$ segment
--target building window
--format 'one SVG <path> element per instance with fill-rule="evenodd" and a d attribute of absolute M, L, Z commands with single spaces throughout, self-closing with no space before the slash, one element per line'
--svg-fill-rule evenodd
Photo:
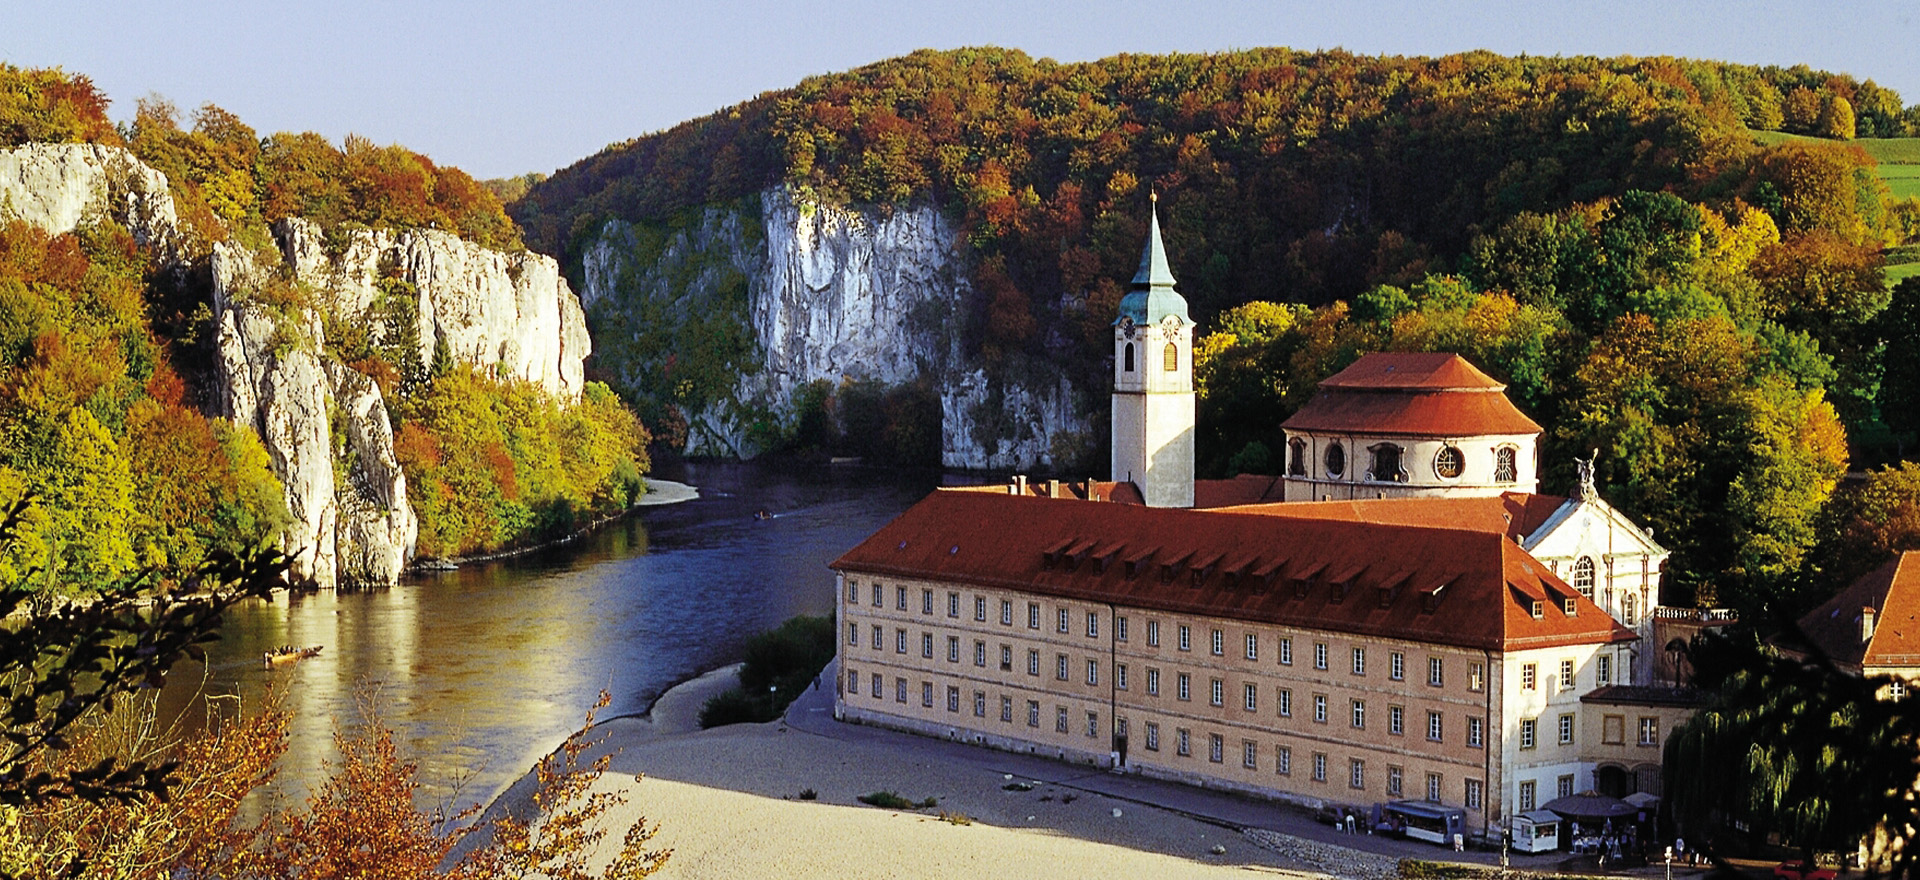
<path fill-rule="evenodd" d="M 1149 696 L 1158 696 L 1160 692 L 1160 671 L 1156 668 L 1149 667 L 1147 671 L 1147 691 Z"/>
<path fill-rule="evenodd" d="M 1027 703 L 1027 725 L 1032 728 L 1038 728 L 1040 725 L 1040 704 L 1034 700 L 1029 700 Z"/>
<path fill-rule="evenodd" d="M 1252 740 L 1243 740 L 1243 766 L 1248 769 L 1253 770 L 1257 770 L 1257 766 L 1258 744 Z"/>
<path fill-rule="evenodd" d="M 1159 647 L 1160 643 L 1159 624 L 1157 620 L 1149 620 L 1147 623 L 1147 643 L 1149 647 Z"/>
<path fill-rule="evenodd" d="M 1442 778 L 1439 774 L 1429 773 L 1426 778 L 1426 801 L 1437 803 L 1441 801 Z"/>
<path fill-rule="evenodd" d="M 1028 603 L 1027 625 L 1029 629 L 1037 630 L 1040 629 L 1040 606 L 1036 603 Z"/>
<path fill-rule="evenodd" d="M 1443 659 L 1438 657 L 1430 657 L 1427 682 L 1429 686 L 1438 687 L 1443 686 L 1444 678 L 1444 666 Z"/>
<path fill-rule="evenodd" d="M 1532 781 L 1522 781 L 1519 786 L 1519 808 L 1521 812 L 1531 811 L 1537 808 L 1537 800 L 1536 783 Z"/>
<path fill-rule="evenodd" d="M 1578 607 L 1576 598 L 1568 597 L 1563 600 L 1563 615 L 1570 617 L 1577 616 Z"/>
<path fill-rule="evenodd" d="M 947 711 L 954 713 L 958 713 L 960 706 L 960 689 L 956 686 L 948 686 L 946 697 Z"/>
<path fill-rule="evenodd" d="M 858 646 L 859 642 L 859 626 L 856 621 L 848 623 L 848 639 L 847 641 L 850 646 Z"/>
<path fill-rule="evenodd" d="M 1064 706 L 1056 706 L 1056 732 L 1063 734 L 1069 732 L 1069 725 L 1068 708 Z"/>
<path fill-rule="evenodd" d="M 1129 342 L 1124 345 L 1123 354 L 1124 371 L 1130 373 L 1135 371 L 1135 349 L 1133 343 Z"/>
<path fill-rule="evenodd" d="M 1464 456 L 1460 449 L 1451 445 L 1446 445 L 1437 453 L 1434 463 L 1434 469 L 1437 476 L 1447 479 L 1454 479 L 1459 477 L 1464 469 Z"/>
<path fill-rule="evenodd" d="M 1307 476 L 1307 467 L 1306 463 L 1307 451 L 1307 444 L 1303 439 L 1295 438 L 1290 443 L 1289 476 Z"/>
<path fill-rule="evenodd" d="M 875 607 L 883 607 L 884 602 L 883 595 L 883 586 L 877 582 L 871 585 L 871 604 Z"/>
<path fill-rule="evenodd" d="M 1190 701 L 1191 697 L 1190 692 L 1190 674 L 1183 672 L 1177 674 L 1177 699 L 1181 701 Z"/>
<path fill-rule="evenodd" d="M 1405 482 L 1406 476 L 1400 465 L 1401 449 L 1398 445 L 1390 443 L 1382 443 L 1369 448 L 1372 454 L 1372 467 L 1367 479 L 1380 482 Z"/>
<path fill-rule="evenodd" d="M 1000 600 L 1000 622 L 1002 625 L 1011 626 L 1013 622 L 1013 604 L 1010 600 Z"/>
<path fill-rule="evenodd" d="M 1224 640 L 1223 631 L 1219 629 L 1212 629 L 1210 637 L 1210 650 L 1212 655 L 1217 656 L 1224 656 Z"/>
<path fill-rule="evenodd" d="M 1391 797 L 1400 797 L 1403 792 L 1403 767 L 1390 765 L 1387 769 L 1387 795 Z"/>
<path fill-rule="evenodd" d="M 1536 689 L 1537 677 L 1537 666 L 1533 663 L 1527 663 L 1522 665 L 1522 686 L 1523 690 L 1532 690 Z"/>
<path fill-rule="evenodd" d="M 985 668 L 987 664 L 987 651 L 985 642 L 976 640 L 974 643 L 974 664 L 976 667 Z"/>
<path fill-rule="evenodd" d="M 1639 733 L 1638 744 L 1644 746 L 1658 745 L 1659 735 L 1659 719 L 1655 717 L 1641 717 L 1639 721 Z"/>
<path fill-rule="evenodd" d="M 1000 647 L 1000 669 L 1004 672 L 1011 672 L 1013 669 L 1013 657 L 1011 645 L 1002 644 Z"/>
<path fill-rule="evenodd" d="M 1176 751 L 1179 756 L 1190 756 L 1190 730 L 1183 728 L 1178 728 L 1176 731 L 1177 746 Z"/>
<path fill-rule="evenodd" d="M 1404 731 L 1404 707 L 1395 705 L 1389 707 L 1389 733 L 1393 735 L 1402 735 Z"/>
<path fill-rule="evenodd" d="M 1351 700 L 1351 720 L 1353 728 L 1362 729 L 1365 727 L 1365 703 L 1361 700 Z"/>
<path fill-rule="evenodd" d="M 1365 655 L 1365 649 L 1362 647 L 1354 647 L 1352 650 L 1352 673 L 1355 675 L 1364 675 L 1366 666 Z"/>
<path fill-rule="evenodd" d="M 1013 701 L 1011 697 L 1002 695 L 1000 699 L 1001 706 L 1000 713 L 1000 720 L 1005 723 L 1011 723 L 1013 719 Z"/>
<path fill-rule="evenodd" d="M 1145 746 L 1148 751 L 1159 751 L 1159 728 L 1157 722 L 1147 722 L 1145 725 Z"/>
<path fill-rule="evenodd" d="M 1040 672 L 1040 656 L 1038 650 L 1030 649 L 1027 656 L 1027 671 L 1030 676 L 1038 676 Z"/>
<path fill-rule="evenodd" d="M 1223 705 L 1224 699 L 1224 682 L 1220 679 L 1216 678 L 1210 680 L 1210 705 L 1217 706 Z"/>
<path fill-rule="evenodd" d="M 896 678 L 895 683 L 895 698 L 896 702 L 904 704 L 907 702 L 907 680 L 903 678 Z"/>
<path fill-rule="evenodd" d="M 1636 626 L 1638 622 L 1638 613 L 1637 596 L 1631 592 L 1624 592 L 1621 597 L 1621 612 L 1624 624 L 1628 626 Z"/>
<path fill-rule="evenodd" d="M 1465 808 L 1472 810 L 1481 809 L 1483 797 L 1482 784 L 1480 780 L 1470 780 L 1465 780 Z"/>
<path fill-rule="evenodd" d="M 859 684 L 860 680 L 859 675 L 856 670 L 849 668 L 847 675 L 847 688 L 849 695 L 858 696 L 860 692 Z"/>
<path fill-rule="evenodd" d="M 1427 739 L 1431 741 L 1441 741 L 1443 737 L 1442 713 L 1430 711 L 1427 714 Z"/>
<path fill-rule="evenodd" d="M 951 618 L 958 618 L 960 614 L 959 609 L 959 594 L 956 592 L 949 592 L 947 598 L 947 615 Z"/>
<path fill-rule="evenodd" d="M 1164 372 L 1172 373 L 1179 371 L 1179 354 L 1177 345 L 1170 342 L 1163 348 L 1163 364 Z"/>
<path fill-rule="evenodd" d="M 1573 687 L 1575 682 L 1575 665 L 1571 659 L 1562 659 L 1560 663 L 1559 683 L 1561 689 L 1569 689 Z"/>
<path fill-rule="evenodd" d="M 1128 641 L 1128 618 L 1124 616 L 1116 616 L 1114 624 L 1115 640 L 1122 642 Z"/>
<path fill-rule="evenodd" d="M 928 589 L 922 591 L 923 606 L 922 613 L 929 615 L 934 614 L 934 595 L 932 590 Z"/>
<path fill-rule="evenodd" d="M 1094 712 L 1088 712 L 1086 715 L 1086 736 L 1092 738 L 1098 736 L 1098 714 Z"/>
<path fill-rule="evenodd" d="M 1326 770 L 1327 756 L 1323 753 L 1316 753 L 1313 755 L 1312 768 L 1312 777 L 1315 782 L 1326 782 Z"/>
<path fill-rule="evenodd" d="M 1277 775 L 1290 775 L 1291 769 L 1291 748 L 1277 744 L 1275 765 Z"/>
<path fill-rule="evenodd" d="M 1314 713 L 1313 714 L 1313 720 L 1317 723 L 1326 723 L 1327 719 L 1327 697 L 1322 694 L 1317 694 L 1313 696 Z"/>
<path fill-rule="evenodd" d="M 984 692 L 980 691 L 975 691 L 973 695 L 973 712 L 975 716 L 984 718 L 986 715 L 986 697 Z"/>
<path fill-rule="evenodd" d="M 1349 783 L 1351 789 L 1365 789 L 1364 761 L 1357 759 L 1350 759 L 1350 776 Z"/>
<path fill-rule="evenodd" d="M 1292 642 L 1291 637 L 1284 637 L 1279 640 L 1279 663 L 1283 665 L 1292 665 L 1293 661 Z"/>
<path fill-rule="evenodd" d="M 1404 679 L 1404 654 L 1400 652 L 1391 652 L 1389 668 L 1390 680 L 1399 681 Z"/>
<path fill-rule="evenodd" d="M 1257 711 L 1257 701 L 1258 685 L 1250 682 L 1244 684 L 1243 688 L 1244 704 L 1244 710 L 1251 712 Z"/>
<path fill-rule="evenodd" d="M 1313 668 L 1320 670 L 1326 670 L 1328 667 L 1328 649 L 1326 643 L 1314 643 L 1314 659 Z"/>
<path fill-rule="evenodd" d="M 1224 746 L 1223 737 L 1219 734 L 1211 734 L 1209 737 L 1209 760 L 1214 763 L 1222 763 L 1224 759 Z"/>
<path fill-rule="evenodd" d="M 871 645 L 873 650 L 883 650 L 884 631 L 882 627 L 874 624 L 871 628 Z"/>
<path fill-rule="evenodd" d="M 987 619 L 987 601 L 985 597 L 975 596 L 974 620 L 984 623 Z"/>
<path fill-rule="evenodd" d="M 1544 602 L 1539 599 L 1534 599 L 1530 601 L 1529 612 L 1530 616 L 1534 619 L 1543 619 L 1544 615 Z"/>
<path fill-rule="evenodd" d="M 1183 651 L 1191 651 L 1191 631 L 1188 625 L 1182 624 L 1178 626 L 1178 650 Z"/>
<path fill-rule="evenodd" d="M 1277 693 L 1278 705 L 1278 714 L 1282 717 L 1291 717 L 1291 693 L 1290 689 L 1280 688 Z"/>
<path fill-rule="evenodd" d="M 1057 624 L 1056 628 L 1058 633 L 1063 634 L 1069 633 L 1071 629 L 1071 614 L 1068 608 L 1063 607 L 1058 609 L 1057 614 Z"/>
<path fill-rule="evenodd" d="M 1056 655 L 1056 679 L 1060 681 L 1067 681 L 1070 677 L 1069 657 L 1063 653 Z"/>
<path fill-rule="evenodd" d="M 1611 661 L 1611 656 L 1601 655 L 1596 658 L 1596 685 L 1603 687 L 1612 684 Z"/>
<path fill-rule="evenodd" d="M 1089 611 L 1086 616 L 1086 635 L 1090 638 L 1098 638 L 1098 613 Z"/>
<path fill-rule="evenodd" d="M 1086 662 L 1086 676 L 1088 685 L 1098 685 L 1098 661 L 1089 658 Z"/>
<path fill-rule="evenodd" d="M 1495 482 L 1506 483 L 1517 482 L 1517 448 L 1509 446 L 1502 446 L 1495 451 L 1495 460 L 1494 478 Z"/>
<path fill-rule="evenodd" d="M 896 604 L 897 610 L 904 611 L 908 610 L 907 593 L 907 588 L 904 586 L 898 586 L 896 590 Z"/>
<path fill-rule="evenodd" d="M 1469 665 L 1469 689 L 1477 692 L 1482 690 L 1484 686 L 1484 664 L 1479 662 L 1474 662 Z"/>
<path fill-rule="evenodd" d="M 883 676 L 877 672 L 870 675 L 870 681 L 871 693 L 874 698 L 881 698 L 883 695 Z"/>
<path fill-rule="evenodd" d="M 1573 569 L 1572 584 L 1579 593 L 1588 600 L 1592 600 L 1594 596 L 1595 566 L 1593 559 L 1589 556 L 1582 556 L 1575 563 Z"/>
<path fill-rule="evenodd" d="M 907 631 L 904 629 L 896 629 L 895 649 L 897 654 L 905 654 L 907 650 Z"/>
<path fill-rule="evenodd" d="M 923 632 L 921 641 L 923 658 L 930 659 L 934 656 L 933 639 L 933 634 L 929 632 Z"/>
<path fill-rule="evenodd" d="M 1338 477 L 1343 474 L 1346 462 L 1344 449 L 1338 442 L 1329 444 L 1324 455 L 1325 472 L 1331 477 Z"/>
<path fill-rule="evenodd" d="M 1126 664 L 1117 664 L 1116 668 L 1115 685 L 1118 690 L 1127 690 L 1129 686 L 1128 681 L 1128 668 Z"/>
<path fill-rule="evenodd" d="M 1128 735 L 1128 719 L 1122 715 L 1115 718 L 1115 735 L 1119 738 L 1126 738 Z"/>
<path fill-rule="evenodd" d="M 947 640 L 947 660 L 950 662 L 959 662 L 960 647 L 960 639 L 956 636 L 949 636 Z"/>
<path fill-rule="evenodd" d="M 1258 638 L 1257 634 L 1249 633 L 1245 637 L 1245 658 L 1248 660 L 1258 660 Z"/>
<path fill-rule="evenodd" d="M 1482 718 L 1471 715 L 1468 719 L 1467 740 L 1470 747 L 1478 748 L 1484 745 L 1484 722 Z"/>
<path fill-rule="evenodd" d="M 1533 719 L 1525 719 L 1520 722 L 1519 731 L 1519 748 L 1524 749 L 1531 749 L 1535 747 L 1537 722 Z"/>
<path fill-rule="evenodd" d="M 1556 797 L 1570 797 L 1573 793 L 1574 778 L 1571 774 L 1559 776 L 1556 781 Z"/>
<path fill-rule="evenodd" d="M 1624 716 L 1618 715 L 1604 715 L 1603 720 L 1603 743 L 1610 745 L 1624 745 Z"/>
<path fill-rule="evenodd" d="M 846 581 L 846 591 L 848 604 L 857 604 L 859 592 L 857 581 L 851 580 Z"/>
<path fill-rule="evenodd" d="M 1904 680 L 1894 679 L 1891 683 L 1889 689 L 1889 699 L 1896 700 L 1904 699 L 1907 695 L 1907 686 Z"/>

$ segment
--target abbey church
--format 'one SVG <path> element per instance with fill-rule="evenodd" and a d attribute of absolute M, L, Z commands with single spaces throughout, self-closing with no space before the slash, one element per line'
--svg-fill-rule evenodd
<path fill-rule="evenodd" d="M 1155 215 L 1131 289 L 1120 303 L 1114 329 L 1111 480 L 937 490 L 838 560 L 839 718 L 1315 806 L 1394 803 L 1407 816 L 1439 823 L 1440 833 L 1497 838 L 1513 818 L 1573 792 L 1658 793 L 1661 745 L 1685 709 L 1653 696 L 1660 651 L 1655 630 L 1663 547 L 1597 496 L 1587 464 L 1571 498 L 1538 494 L 1540 427 L 1510 403 L 1502 385 L 1456 354 L 1372 353 L 1322 382 L 1315 398 L 1276 428 L 1285 473 L 1197 481 L 1194 470 L 1193 324 L 1170 268 Z"/>

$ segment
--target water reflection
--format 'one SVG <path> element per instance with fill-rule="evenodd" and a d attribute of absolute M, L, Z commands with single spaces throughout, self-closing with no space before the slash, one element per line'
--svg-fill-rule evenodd
<path fill-rule="evenodd" d="M 797 614 L 824 614 L 832 609 L 831 561 L 930 490 L 931 480 L 841 467 L 794 470 L 751 465 L 689 465 L 673 477 L 701 487 L 701 500 L 641 512 L 568 547 L 420 578 L 390 590 L 342 595 L 328 593 L 249 604 L 234 611 L 209 654 L 208 689 L 256 701 L 270 682 L 296 712 L 273 796 L 298 799 L 324 771 L 335 723 L 354 723 L 359 694 L 375 694 L 386 721 L 421 768 L 423 805 L 485 801 L 575 728 L 601 688 L 614 694 L 606 716 L 640 711 L 670 685 L 736 659 L 745 638 Z M 260 654 L 282 645 L 325 645 L 319 656 L 268 670 Z M 180 709 L 203 672 L 196 666 L 176 669 L 168 700 Z"/>

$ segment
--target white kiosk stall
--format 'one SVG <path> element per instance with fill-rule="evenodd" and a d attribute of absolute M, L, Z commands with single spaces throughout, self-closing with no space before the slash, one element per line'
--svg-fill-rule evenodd
<path fill-rule="evenodd" d="M 1560 845 L 1560 828 L 1564 820 L 1556 813 L 1546 810 L 1534 810 L 1517 814 L 1514 818 L 1511 827 L 1513 849 L 1521 852 L 1536 853 L 1557 850 Z"/>

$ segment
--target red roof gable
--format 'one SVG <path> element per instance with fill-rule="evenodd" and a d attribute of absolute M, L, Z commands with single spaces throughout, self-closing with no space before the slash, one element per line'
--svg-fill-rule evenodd
<path fill-rule="evenodd" d="M 1445 353 L 1377 353 L 1364 356 L 1348 368 L 1321 382 L 1316 396 L 1281 425 L 1285 429 L 1378 435 L 1463 436 L 1538 434 L 1543 429 L 1511 404 L 1503 392 L 1505 387 L 1457 355 Z"/>
<path fill-rule="evenodd" d="M 978 492 L 936 491 L 831 564 L 838 570 L 930 579 L 1161 610 L 1501 651 L 1630 640 L 1636 638 L 1501 533 L 1326 519 L 1298 519 L 1244 512 L 1172 509 Z M 1531 596 L 1546 596 L 1541 619 L 1531 617 Z M 1571 596 L 1577 614 L 1566 615 L 1560 603 Z"/>
<path fill-rule="evenodd" d="M 1800 630 L 1835 661 L 1851 666 L 1904 667 L 1920 666 L 1920 552 L 1909 551 L 1878 569 L 1860 578 L 1833 598 L 1799 619 Z M 1875 613 L 1874 633 L 1870 640 L 1862 640 L 1864 612 L 1870 608 Z"/>

